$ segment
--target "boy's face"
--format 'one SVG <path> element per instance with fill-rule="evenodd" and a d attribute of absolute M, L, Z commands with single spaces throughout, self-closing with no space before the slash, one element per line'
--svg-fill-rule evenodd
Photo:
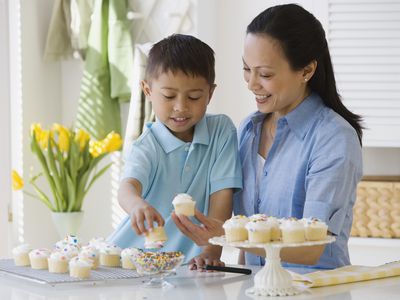
<path fill-rule="evenodd" d="M 151 80 L 151 82 L 142 81 L 142 88 L 144 93 L 152 103 L 152 107 L 156 116 L 171 132 L 175 136 L 183 141 L 188 142 L 193 141 L 194 127 L 202 118 L 205 114 L 207 106 L 212 96 L 215 86 L 211 86 L 207 83 L 206 79 L 200 76 L 193 77 L 187 75 L 181 71 L 177 71 L 175 74 L 170 71 L 161 73 L 157 78 Z"/>

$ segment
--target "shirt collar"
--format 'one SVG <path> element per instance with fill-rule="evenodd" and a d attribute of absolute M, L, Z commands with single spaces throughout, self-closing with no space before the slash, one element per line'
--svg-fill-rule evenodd
<path fill-rule="evenodd" d="M 285 118 L 291 130 L 301 139 L 303 139 L 314 122 L 318 115 L 317 113 L 323 105 L 322 99 L 320 98 L 318 94 L 313 92 L 307 97 L 293 110 L 283 117 Z"/>
<path fill-rule="evenodd" d="M 157 118 L 150 128 L 159 143 L 165 152 L 168 153 L 173 151 L 182 146 L 186 144 L 185 142 L 179 139 L 171 133 L 167 127 Z M 206 120 L 206 115 L 195 125 L 194 137 L 193 138 L 192 144 L 200 144 L 209 145 L 209 135 L 208 128 Z"/>

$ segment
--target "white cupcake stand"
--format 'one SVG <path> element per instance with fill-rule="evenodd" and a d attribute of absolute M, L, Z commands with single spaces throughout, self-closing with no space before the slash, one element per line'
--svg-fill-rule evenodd
<path fill-rule="evenodd" d="M 280 252 L 282 248 L 291 247 L 299 247 L 321 245 L 331 243 L 335 241 L 335 237 L 329 236 L 324 240 L 316 241 L 308 241 L 301 243 L 285 243 L 277 241 L 278 242 L 264 243 L 250 243 L 249 241 L 237 242 L 227 242 L 224 236 L 216 237 L 209 240 L 211 244 L 223 246 L 229 246 L 243 248 L 264 248 L 266 252 L 266 259 L 264 267 L 259 271 L 258 271 L 254 277 L 254 286 L 246 290 L 246 294 L 256 296 L 289 296 L 298 294 L 302 292 L 302 290 L 293 286 L 292 277 L 288 271 L 281 266 Z"/>

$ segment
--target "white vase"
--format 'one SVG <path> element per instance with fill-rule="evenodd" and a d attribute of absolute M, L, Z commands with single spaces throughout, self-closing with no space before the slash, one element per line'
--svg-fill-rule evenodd
<path fill-rule="evenodd" d="M 80 212 L 52 212 L 51 214 L 52 218 L 60 239 L 62 239 L 66 236 L 71 234 L 72 235 L 77 235 L 77 233 L 81 225 L 84 213 L 83 211 L 78 211 Z"/>

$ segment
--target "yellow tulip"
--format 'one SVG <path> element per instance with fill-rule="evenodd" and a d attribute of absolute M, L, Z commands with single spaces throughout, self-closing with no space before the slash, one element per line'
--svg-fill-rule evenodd
<path fill-rule="evenodd" d="M 13 170 L 12 171 L 12 189 L 15 191 L 22 189 L 24 185 L 24 182 L 20 175 L 19 175 L 17 171 Z"/>
<path fill-rule="evenodd" d="M 90 139 L 90 135 L 85 130 L 81 129 L 79 129 L 76 134 L 75 137 L 75 141 L 79 146 L 81 152 L 84 148 L 85 148 L 86 144 Z"/>
<path fill-rule="evenodd" d="M 41 130 L 36 138 L 38 142 L 38 143 L 42 149 L 47 150 L 48 147 L 48 143 L 50 135 L 50 131 L 46 130 Z"/>
<path fill-rule="evenodd" d="M 70 137 L 71 133 L 70 133 L 69 129 L 59 124 L 54 124 L 52 128 L 52 131 L 58 134 L 58 143 L 59 149 L 63 152 L 68 152 L 70 145 Z"/>
<path fill-rule="evenodd" d="M 120 149 L 122 145 L 122 140 L 119 134 L 112 131 L 112 132 L 109 133 L 104 140 L 105 147 L 105 151 L 107 152 L 111 152 L 116 151 Z"/>
<path fill-rule="evenodd" d="M 106 152 L 105 150 L 105 146 L 103 142 L 104 141 L 90 141 L 89 146 L 89 152 L 92 156 L 96 158 L 97 157 L 102 154 Z"/>
<path fill-rule="evenodd" d="M 36 137 L 37 138 L 37 140 L 40 135 L 42 131 L 41 124 L 39 123 L 32 123 L 31 128 L 31 134 L 32 136 L 34 132 Z"/>

